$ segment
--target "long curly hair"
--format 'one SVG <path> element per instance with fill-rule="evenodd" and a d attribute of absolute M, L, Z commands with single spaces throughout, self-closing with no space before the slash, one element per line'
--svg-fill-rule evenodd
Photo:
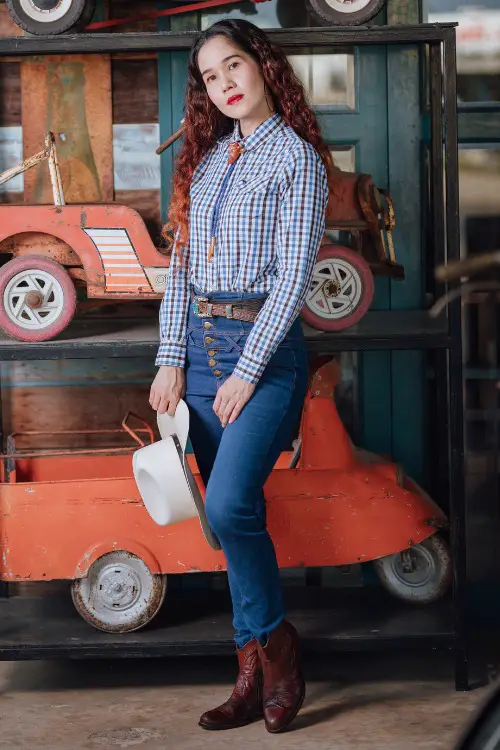
<path fill-rule="evenodd" d="M 272 42 L 262 30 L 248 21 L 236 19 L 226 19 L 212 25 L 198 36 L 193 46 L 189 57 L 184 120 L 183 144 L 176 161 L 173 182 L 173 191 L 166 224 L 162 233 L 170 249 L 176 237 L 176 249 L 182 262 L 182 249 L 189 245 L 189 189 L 195 168 L 221 137 L 231 133 L 234 126 L 233 120 L 225 115 L 211 102 L 198 66 L 198 55 L 201 48 L 207 41 L 217 36 L 224 36 L 259 63 L 268 93 L 272 98 L 275 110 L 300 137 L 314 146 L 324 164 L 331 184 L 335 169 L 329 148 L 323 139 L 315 114 L 307 101 L 303 85 L 295 73 L 283 50 Z"/>

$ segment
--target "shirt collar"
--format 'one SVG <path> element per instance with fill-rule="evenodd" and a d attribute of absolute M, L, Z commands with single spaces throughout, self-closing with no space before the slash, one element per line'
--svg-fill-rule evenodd
<path fill-rule="evenodd" d="M 265 142 L 271 135 L 275 133 L 282 123 L 282 118 L 277 112 L 258 126 L 253 133 L 243 139 L 240 132 L 240 126 L 239 121 L 236 121 L 231 140 L 231 142 L 237 141 L 241 141 L 245 147 L 245 151 L 255 148 Z"/>

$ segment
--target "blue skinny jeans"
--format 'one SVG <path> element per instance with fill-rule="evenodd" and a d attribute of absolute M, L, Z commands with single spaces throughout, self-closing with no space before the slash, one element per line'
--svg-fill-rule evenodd
<path fill-rule="evenodd" d="M 299 420 L 307 388 L 308 368 L 307 352 L 300 322 L 296 320 L 268 364 L 251 397 L 234 423 L 223 428 L 212 408 L 217 390 L 233 372 L 253 324 L 221 317 L 201 319 L 195 315 L 191 303 L 188 317 L 186 371 L 186 400 L 190 413 L 190 437 L 201 475 L 206 487 L 206 511 L 210 525 L 220 542 L 227 561 L 228 577 L 232 601 L 236 646 L 241 648 L 254 638 L 265 645 L 270 634 L 284 618 L 284 604 L 275 549 L 266 527 L 266 509 L 263 487 L 282 450 L 288 448 Z M 210 299 L 239 301 L 262 296 L 250 293 L 218 292 L 210 294 Z"/>

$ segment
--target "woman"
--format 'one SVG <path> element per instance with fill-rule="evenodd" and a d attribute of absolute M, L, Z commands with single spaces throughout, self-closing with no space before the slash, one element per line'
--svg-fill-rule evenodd
<path fill-rule="evenodd" d="M 184 142 L 177 163 L 167 229 L 176 235 L 170 273 L 160 315 L 161 342 L 156 363 L 160 367 L 151 389 L 150 402 L 153 409 L 173 415 L 180 398 L 184 395 L 190 411 L 190 437 L 206 490 L 206 513 L 226 556 L 240 672 L 233 692 L 227 703 L 202 715 L 200 726 L 213 730 L 243 726 L 263 714 L 268 732 L 282 732 L 298 714 L 306 690 L 300 670 L 297 632 L 285 619 L 279 572 L 274 547 L 266 528 L 264 483 L 297 424 L 308 384 L 307 354 L 298 317 L 310 285 L 314 263 L 324 230 L 329 178 L 333 169 L 331 157 L 300 84 L 284 54 L 259 28 L 243 20 L 224 20 L 213 25 L 198 37 L 190 56 L 186 97 Z"/>

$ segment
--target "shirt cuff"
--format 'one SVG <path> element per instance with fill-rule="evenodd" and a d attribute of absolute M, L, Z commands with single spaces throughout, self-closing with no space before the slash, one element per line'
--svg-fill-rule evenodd
<path fill-rule="evenodd" d="M 164 365 L 181 367 L 185 367 L 186 345 L 172 342 L 162 342 L 159 347 L 155 362 L 156 366 L 164 366 Z"/>
<path fill-rule="evenodd" d="M 265 369 L 266 365 L 249 358 L 248 355 L 242 354 L 233 372 L 233 374 L 244 380 L 253 384 L 257 384 Z"/>

